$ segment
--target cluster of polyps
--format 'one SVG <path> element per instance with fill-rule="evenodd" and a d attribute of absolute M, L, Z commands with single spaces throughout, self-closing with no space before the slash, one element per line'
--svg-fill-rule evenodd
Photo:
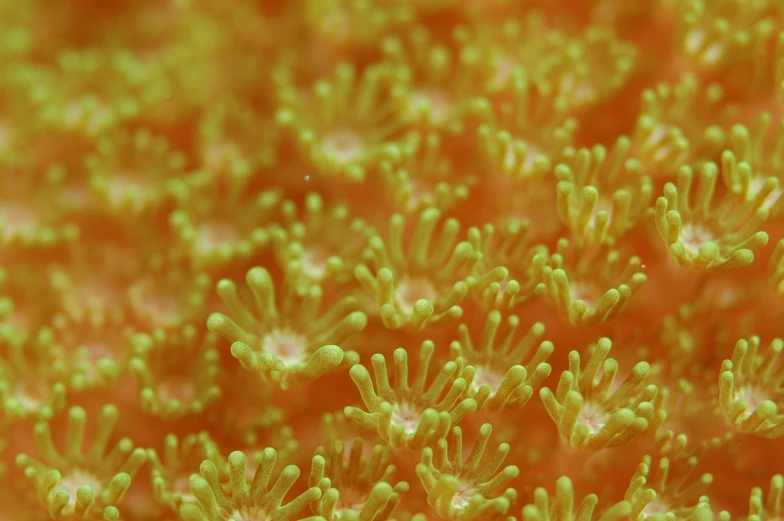
<path fill-rule="evenodd" d="M 749 514 L 749 521 L 781 518 L 782 362 L 784 271 L 783 0 L 576 0 L 569 2 L 494 0 L 368 0 L 56 2 L 0 0 L 0 359 L 0 518 L 221 521 L 489 519 L 536 521 L 704 520 Z"/>

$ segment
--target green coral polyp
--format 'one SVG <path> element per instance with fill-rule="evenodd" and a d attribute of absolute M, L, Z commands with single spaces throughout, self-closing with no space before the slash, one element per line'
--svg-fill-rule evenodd
<path fill-rule="evenodd" d="M 280 189 L 272 188 L 258 193 L 252 192 L 249 186 L 250 176 L 230 173 L 221 175 L 211 171 L 203 171 L 192 175 L 187 182 L 173 183 L 171 190 L 177 206 L 169 217 L 169 223 L 177 238 L 180 247 L 194 262 L 197 267 L 209 268 L 229 265 L 233 262 L 247 259 L 269 245 L 271 241 L 268 225 L 279 208 L 283 193 Z"/>
<path fill-rule="evenodd" d="M 728 103 L 723 88 L 717 83 L 706 83 L 693 74 L 687 74 L 674 84 L 660 83 L 642 92 L 642 109 L 632 136 L 633 154 L 647 165 L 653 164 L 655 168 L 648 167 L 646 174 L 659 177 L 673 175 L 683 163 L 690 164 L 701 158 L 716 156 L 728 142 L 728 134 L 722 126 L 733 114 L 734 106 Z"/>
<path fill-rule="evenodd" d="M 299 210 L 293 201 L 287 200 L 281 204 L 280 212 L 284 226 L 272 226 L 270 230 L 271 241 L 280 265 L 284 265 L 290 262 L 297 262 L 301 265 L 304 283 L 315 283 L 332 288 L 353 279 L 353 271 L 362 259 L 369 239 L 376 231 L 363 219 L 352 216 L 348 206 L 344 204 L 326 204 L 320 194 L 311 192 L 306 195 L 303 208 Z"/>
<path fill-rule="evenodd" d="M 51 343 L 51 349 L 56 356 L 65 363 L 68 370 L 67 380 L 69 387 L 76 391 L 83 391 L 101 387 L 105 388 L 115 384 L 126 365 L 129 357 L 128 343 L 134 331 L 122 314 L 93 314 L 73 318 L 61 313 L 52 318 L 53 334 L 39 336 L 39 340 Z"/>
<path fill-rule="evenodd" d="M 416 471 L 428 496 L 428 502 L 436 511 L 440 518 L 456 521 L 469 521 L 481 519 L 502 519 L 509 510 L 517 495 L 513 488 L 502 488 L 519 475 L 518 467 L 511 465 L 501 468 L 510 450 L 509 444 L 501 443 L 492 456 L 485 457 L 485 452 L 492 430 L 491 424 L 483 424 L 479 430 L 479 435 L 467 459 L 463 462 L 463 445 L 462 430 L 458 427 L 453 428 L 451 444 L 446 438 L 439 439 L 434 448 L 427 447 L 422 450 L 422 462 L 416 466 Z"/>
<path fill-rule="evenodd" d="M 228 456 L 229 482 L 223 483 L 218 469 L 212 461 L 204 460 L 200 467 L 200 475 L 195 474 L 190 477 L 190 487 L 199 504 L 183 504 L 180 508 L 180 515 L 183 521 L 221 521 L 231 519 L 281 521 L 327 521 L 322 517 L 300 517 L 300 513 L 312 502 L 321 498 L 321 489 L 312 486 L 287 503 L 283 503 L 286 495 L 293 486 L 300 474 L 299 468 L 293 465 L 286 466 L 275 480 L 270 480 L 277 460 L 277 452 L 273 449 L 265 449 L 263 458 L 249 484 L 246 475 L 246 457 L 241 451 L 234 451 Z"/>
<path fill-rule="evenodd" d="M 481 156 L 488 168 L 499 172 L 512 179 L 519 179 L 549 173 L 553 164 L 559 161 L 564 150 L 573 145 L 578 125 L 576 119 L 570 117 L 563 104 L 553 93 L 550 84 L 516 69 L 511 75 L 511 90 L 509 98 L 498 102 L 492 99 L 480 99 L 477 103 L 477 111 L 482 122 L 478 129 Z"/>
<path fill-rule="evenodd" d="M 517 316 L 508 316 L 505 331 L 501 332 L 503 319 L 502 315 L 497 309 L 488 313 L 484 329 L 477 342 L 473 341 L 467 324 L 461 324 L 458 329 L 459 340 L 452 342 L 450 349 L 452 357 L 463 369 L 461 373 L 468 383 L 469 394 L 477 403 L 478 410 L 496 411 L 505 408 L 524 407 L 544 380 L 550 375 L 551 367 L 547 360 L 554 350 L 552 342 L 546 340 L 541 342 L 531 355 L 531 351 L 544 334 L 545 330 L 543 323 L 535 323 L 522 338 L 516 338 L 520 320 Z"/>
<path fill-rule="evenodd" d="M 393 118 L 391 85 L 389 68 L 379 65 L 368 67 L 359 75 L 353 65 L 346 63 L 337 65 L 331 78 L 319 80 L 314 84 L 311 97 L 307 100 L 300 95 L 295 86 L 285 81 L 281 81 L 279 96 L 285 103 L 278 111 L 275 118 L 285 134 L 291 137 L 304 156 L 308 157 L 320 174 L 357 182 L 365 179 L 368 167 L 387 157 L 394 157 L 398 150 L 394 143 L 395 135 L 400 129 L 400 124 Z"/>
<path fill-rule="evenodd" d="M 569 227 L 573 235 L 592 244 L 606 243 L 611 245 L 640 222 L 650 204 L 653 193 L 653 186 L 649 178 L 643 175 L 641 162 L 629 157 L 632 142 L 627 136 L 618 138 L 609 153 L 604 146 L 598 145 L 590 149 L 579 149 L 568 156 L 566 161 L 555 166 L 554 174 L 559 181 L 556 188 L 558 197 L 556 207 L 561 220 Z"/>
<path fill-rule="evenodd" d="M 595 494 L 586 495 L 577 505 L 573 484 L 570 478 L 563 476 L 556 481 L 554 498 L 550 496 L 545 488 L 537 488 L 534 493 L 534 503 L 523 506 L 522 515 L 522 521 L 619 521 L 626 520 L 631 512 L 631 506 L 628 501 L 620 501 L 602 510 L 596 509 L 600 498 Z"/>
<path fill-rule="evenodd" d="M 145 78 L 141 78 L 139 63 L 128 59 L 129 55 L 121 51 L 99 51 L 92 49 L 83 51 L 67 50 L 57 55 L 57 67 L 40 67 L 32 72 L 38 79 L 30 93 L 30 98 L 36 109 L 35 118 L 47 127 L 79 132 L 92 138 L 115 128 L 121 123 L 137 116 L 142 108 L 139 95 L 146 90 L 142 88 Z M 110 82 L 104 81 L 107 76 L 115 79 Z M 147 88 L 146 93 L 152 92 Z"/>
<path fill-rule="evenodd" d="M 90 518 L 94 519 L 99 516 L 108 521 L 117 521 L 120 515 L 117 507 L 130 485 L 132 478 L 146 460 L 146 451 L 140 448 L 134 449 L 131 439 L 124 438 L 107 454 L 107 445 L 119 415 L 117 407 L 113 405 L 106 405 L 102 409 L 91 447 L 85 452 L 82 447 L 86 427 L 87 415 L 81 407 L 74 407 L 69 410 L 64 453 L 59 452 L 54 446 L 48 422 L 40 422 L 35 425 L 34 437 L 42 462 L 23 453 L 17 456 L 16 462 L 36 487 L 39 499 L 48 506 L 50 515 L 55 519 Z"/>
<path fill-rule="evenodd" d="M 443 212 L 457 206 L 468 198 L 477 179 L 463 166 L 452 161 L 445 152 L 449 145 L 438 131 L 421 131 L 409 133 L 399 145 L 400 157 L 394 160 L 386 159 L 379 164 L 381 180 L 395 211 L 409 214 L 418 213 L 428 208 L 435 208 Z"/>
<path fill-rule="evenodd" d="M 376 378 L 375 388 L 369 372 L 364 366 L 358 364 L 351 368 L 350 375 L 357 387 L 367 411 L 354 407 L 346 407 L 344 411 L 347 417 L 374 431 L 392 447 L 414 450 L 420 449 L 445 436 L 451 427 L 457 424 L 468 414 L 476 410 L 476 401 L 465 396 L 467 381 L 458 375 L 459 365 L 451 361 L 444 364 L 430 385 L 426 387 L 430 362 L 435 349 L 433 342 L 425 340 L 420 349 L 419 363 L 413 386 L 408 381 L 409 366 L 407 350 L 399 348 L 393 352 L 394 374 L 394 385 L 390 385 L 385 357 L 380 354 L 373 355 L 371 360 Z"/>
<path fill-rule="evenodd" d="M 653 404 L 655 411 L 647 432 L 650 435 L 657 452 L 660 456 L 668 458 L 671 462 L 682 462 L 694 456 L 703 455 L 709 448 L 720 446 L 731 439 L 731 433 L 725 433 L 723 437 L 714 437 L 708 440 L 701 440 L 697 443 L 693 443 L 686 434 L 674 432 L 677 426 L 672 426 L 668 420 L 669 416 L 668 411 L 678 410 L 677 417 L 703 413 L 702 405 L 697 397 L 697 385 L 682 377 L 673 387 L 660 387 Z M 686 406 L 682 404 L 691 404 Z"/>
<path fill-rule="evenodd" d="M 274 126 L 270 125 L 252 106 L 246 102 L 232 98 L 209 106 L 199 125 L 198 133 L 200 145 L 201 166 L 217 174 L 243 178 L 251 175 L 260 168 L 272 165 L 276 162 L 275 137 Z"/>
<path fill-rule="evenodd" d="M 44 203 L 53 194 L 58 194 L 62 187 L 61 182 L 24 168 L 19 170 L 13 169 L 0 179 L 0 243 L 7 251 L 28 249 L 37 250 L 72 244 L 80 238 L 81 231 L 77 223 L 70 221 L 65 211 Z"/>
<path fill-rule="evenodd" d="M 719 169 L 715 163 L 707 162 L 702 165 L 696 177 L 691 167 L 684 166 L 679 170 L 677 185 L 668 181 L 664 188 L 664 196 L 657 199 L 654 212 L 655 225 L 675 262 L 678 266 L 715 271 L 728 271 L 749 265 L 754 261 L 754 251 L 768 243 L 768 233 L 759 230 L 767 220 L 770 212 L 752 200 L 745 200 L 742 195 L 730 192 L 717 202 L 715 195 Z M 746 168 L 745 163 L 736 164 L 725 157 L 721 169 Z M 735 176 L 729 172 L 724 172 L 724 176 Z M 692 191 L 695 176 L 697 187 Z"/>
<path fill-rule="evenodd" d="M 353 297 L 346 297 L 337 302 L 323 315 L 319 316 L 323 295 L 321 287 L 315 284 L 303 289 L 299 282 L 302 270 L 300 263 L 292 262 L 285 267 L 283 286 L 277 297 L 274 283 L 268 271 L 261 267 L 253 268 L 247 272 L 246 282 L 254 298 L 257 315 L 241 299 L 236 285 L 226 278 L 218 282 L 217 293 L 230 309 L 231 317 L 220 313 L 213 313 L 208 319 L 208 328 L 232 342 L 231 351 L 244 368 L 258 372 L 264 377 L 278 382 L 285 388 L 298 380 L 311 380 L 342 367 L 349 367 L 359 362 L 359 356 L 353 351 L 345 351 L 337 345 L 365 328 L 367 321 L 366 314 L 356 310 L 358 303 Z"/>
<path fill-rule="evenodd" d="M 634 521 L 657 521 L 661 519 L 688 519 L 700 505 L 707 502 L 707 497 L 701 495 L 714 479 L 710 473 L 703 474 L 691 484 L 687 484 L 697 465 L 698 459 L 694 457 L 684 462 L 684 466 L 671 464 L 669 458 L 660 458 L 657 471 L 652 477 L 652 458 L 646 454 L 631 479 L 625 497 L 631 507 L 630 518 Z"/>
<path fill-rule="evenodd" d="M 647 362 L 638 362 L 619 386 L 613 384 L 619 368 L 617 361 L 607 357 L 613 344 L 607 337 L 588 347 L 588 357 L 585 368 L 581 370 L 581 358 L 577 351 L 569 352 L 569 369 L 562 373 L 555 393 L 545 386 L 540 392 L 540 396 L 548 413 L 557 426 L 560 435 L 572 448 L 591 451 L 623 445 L 647 429 L 654 413 L 653 403 L 658 391 L 656 385 L 644 385 L 652 370 Z"/>
<path fill-rule="evenodd" d="M 572 324 L 594 324 L 604 322 L 622 312 L 631 297 L 648 279 L 642 271 L 642 262 L 639 257 L 633 256 L 627 259 L 625 267 L 622 262 L 622 253 L 605 245 L 582 246 L 578 243 L 573 245 L 564 237 L 558 241 L 556 252 L 541 271 L 550 296 L 560 314 Z M 602 265 L 597 273 L 596 264 Z"/>
<path fill-rule="evenodd" d="M 731 167 L 722 169 L 725 183 L 734 192 L 743 194 L 746 200 L 769 210 L 772 218 L 780 217 L 784 211 L 784 202 L 782 184 L 784 177 L 781 172 L 784 168 L 784 119 L 779 119 L 775 127 L 771 129 L 773 117 L 770 113 L 762 113 L 757 119 L 751 131 L 741 124 L 733 126 L 730 133 L 733 146 L 733 154 L 726 150 L 722 162 L 731 162 Z M 748 166 L 744 168 L 735 164 L 737 161 Z"/>
<path fill-rule="evenodd" d="M 198 434 L 190 434 L 180 440 L 175 434 L 167 434 L 164 440 L 164 445 L 161 459 L 154 449 L 148 449 L 147 458 L 149 462 L 153 496 L 158 503 L 167 507 L 177 514 L 184 503 L 193 503 L 197 500 L 192 495 L 189 487 L 182 485 L 188 483 L 190 475 L 196 472 L 203 461 L 218 451 L 212 447 L 216 444 L 205 431 Z"/>
<path fill-rule="evenodd" d="M 427 28 L 415 25 L 407 34 L 406 38 L 388 37 L 381 44 L 382 52 L 392 71 L 392 88 L 395 94 L 396 112 L 400 115 L 401 125 L 407 128 L 424 129 L 456 134 L 463 129 L 467 117 L 471 115 L 473 105 L 474 79 L 469 71 L 459 65 L 449 47 L 434 41 Z"/>
<path fill-rule="evenodd" d="M 97 142 L 96 151 L 85 159 L 85 165 L 90 175 L 89 185 L 92 191 L 111 211 L 119 213 L 129 212 L 137 214 L 159 207 L 172 196 L 166 186 L 172 179 L 182 174 L 186 163 L 186 157 L 184 153 L 172 149 L 170 144 L 164 137 L 155 135 L 144 128 L 133 132 L 122 130 L 116 130 L 100 138 Z"/>
<path fill-rule="evenodd" d="M 781 384 L 784 377 L 779 358 L 784 347 L 784 339 L 772 339 L 764 354 L 759 353 L 760 338 L 755 336 L 748 339 L 739 339 L 735 345 L 731 359 L 722 362 L 719 378 L 719 400 L 720 410 L 729 424 L 740 432 L 771 438 L 778 438 L 784 435 L 784 416 L 779 412 L 782 408 L 782 399 Z"/>
<path fill-rule="evenodd" d="M 462 308 L 458 305 L 469 292 L 468 277 L 472 266 L 480 257 L 468 241 L 457 242 L 460 225 L 456 219 L 448 219 L 443 222 L 437 242 L 432 239 L 442 215 L 438 210 L 431 208 L 421 212 L 406 250 L 403 245 L 405 219 L 404 215 L 396 214 L 391 217 L 386 241 L 378 236 L 371 237 L 369 249 L 374 261 L 376 275 L 364 264 L 357 265 L 355 276 L 367 291 L 376 298 L 383 325 L 391 330 L 406 327 L 416 329 L 447 323 L 462 316 Z"/>
<path fill-rule="evenodd" d="M 131 283 L 126 292 L 127 305 L 135 319 L 144 325 L 145 329 L 154 333 L 170 331 L 198 320 L 202 320 L 213 280 L 210 274 L 204 269 L 194 269 L 188 258 L 183 256 L 181 252 L 175 249 L 162 254 L 150 255 L 144 274 Z"/>
<path fill-rule="evenodd" d="M 532 304 L 546 293 L 547 289 L 543 279 L 543 270 L 549 258 L 549 253 L 546 247 L 540 244 L 532 245 L 529 238 L 531 227 L 530 221 L 514 219 L 497 227 L 489 223 L 480 229 L 472 226 L 468 231 L 468 240 L 481 255 L 480 260 L 474 266 L 472 277 L 469 281 L 472 292 L 480 298 L 487 309 L 516 309 Z"/>
<path fill-rule="evenodd" d="M 541 60 L 539 55 L 548 55 L 547 50 L 543 49 L 554 39 L 554 35 L 563 36 L 557 32 L 546 32 L 541 29 L 547 26 L 543 12 L 534 10 L 517 17 L 506 17 L 499 23 L 484 20 L 482 16 L 473 15 L 472 23 L 456 26 L 452 32 L 453 39 L 459 48 L 459 58 L 462 66 L 473 70 L 482 92 L 494 98 L 501 97 L 513 89 L 511 85 L 514 74 L 523 71 L 532 71 L 538 76 L 537 66 Z"/>
<path fill-rule="evenodd" d="M 584 32 L 575 38 L 571 35 L 565 36 L 564 41 L 558 43 L 554 51 L 539 65 L 541 77 L 546 78 L 562 101 L 572 111 L 578 111 L 583 108 L 610 98 L 626 85 L 636 68 L 638 51 L 637 46 L 629 42 L 621 41 L 610 27 L 591 25 L 586 28 Z"/>
<path fill-rule="evenodd" d="M 7 416 L 12 419 L 35 418 L 41 420 L 51 419 L 55 413 L 65 407 L 69 369 L 65 361 L 55 353 L 51 330 L 46 327 L 30 338 L 18 340 L 3 339 L 0 343 L 4 351 L 3 356 L 0 360 L 0 401 Z"/>
<path fill-rule="evenodd" d="M 338 439 L 330 446 L 318 448 L 314 458 L 309 482 L 311 486 L 318 486 L 323 492 L 322 497 L 311 505 L 312 511 L 330 521 L 352 521 L 369 519 L 380 521 L 388 519 L 401 499 L 401 494 L 405 493 L 409 487 L 407 482 L 402 481 L 392 484 L 396 470 L 395 466 L 389 463 L 389 449 L 381 445 L 372 446 L 366 459 L 364 455 L 366 444 L 362 439 L 355 438 L 346 459 L 344 443 Z"/>
<path fill-rule="evenodd" d="M 135 335 L 131 340 L 134 356 L 128 364 L 140 390 L 141 409 L 149 414 L 168 419 L 201 414 L 222 395 L 218 384 L 219 358 L 217 348 L 218 336 L 210 332 L 200 335 L 195 326 L 186 326 L 176 334 L 155 337 L 145 334 Z"/>

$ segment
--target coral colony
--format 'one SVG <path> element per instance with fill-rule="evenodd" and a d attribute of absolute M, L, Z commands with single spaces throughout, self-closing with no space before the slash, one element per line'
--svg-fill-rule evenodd
<path fill-rule="evenodd" d="M 784 68 L 784 0 L 0 0 L 0 521 L 78 520 L 137 521 L 513 521 L 781 521 L 784 517 Z"/>

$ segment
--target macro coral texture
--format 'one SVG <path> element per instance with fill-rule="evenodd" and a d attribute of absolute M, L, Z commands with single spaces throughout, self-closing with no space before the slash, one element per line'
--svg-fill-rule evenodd
<path fill-rule="evenodd" d="M 781 520 L 784 509 L 784 0 L 0 0 L 0 520 L 255 521 L 511 520 L 544 521 Z"/>

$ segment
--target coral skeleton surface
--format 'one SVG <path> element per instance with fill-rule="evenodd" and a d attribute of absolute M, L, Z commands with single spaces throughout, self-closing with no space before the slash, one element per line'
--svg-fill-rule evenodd
<path fill-rule="evenodd" d="M 781 521 L 784 509 L 784 0 L 79 0 L 0 0 L 0 520 L 214 521 Z"/>

